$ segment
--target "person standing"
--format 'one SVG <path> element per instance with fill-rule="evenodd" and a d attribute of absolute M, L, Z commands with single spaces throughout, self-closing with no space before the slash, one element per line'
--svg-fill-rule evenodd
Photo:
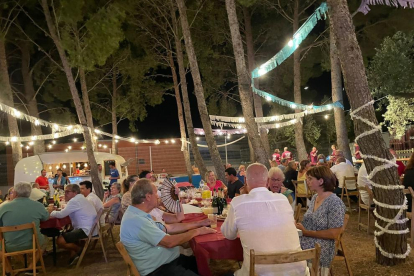
<path fill-rule="evenodd" d="M 227 168 L 225 171 L 225 177 L 228 182 L 227 190 L 227 194 L 229 198 L 233 199 L 235 197 L 240 195 L 240 188 L 242 188 L 244 184 L 238 179 L 236 170 L 233 168 Z"/>
<path fill-rule="evenodd" d="M 318 162 L 318 157 L 317 159 L 318 153 L 318 149 L 317 151 L 316 147 L 313 147 L 311 152 L 310 153 L 310 160 L 312 164 L 312 165 L 316 165 Z"/>
<path fill-rule="evenodd" d="M 275 161 L 279 166 L 280 164 L 281 155 L 280 157 L 280 151 L 279 149 L 275 149 L 273 154 L 272 157 L 272 161 Z"/>
<path fill-rule="evenodd" d="M 405 172 L 403 182 L 404 188 L 407 189 L 410 187 L 413 189 L 414 189 L 414 153 L 411 155 L 407 165 L 405 168 Z M 411 195 L 407 195 L 408 207 L 407 213 L 408 212 L 412 212 L 412 199 Z"/>
<path fill-rule="evenodd" d="M 67 178 L 63 176 L 63 171 L 60 169 L 58 169 L 57 172 L 57 174 L 53 181 L 53 188 L 56 189 L 64 189 L 64 187 L 67 183 Z"/>
<path fill-rule="evenodd" d="M 245 165 L 240 165 L 239 167 L 239 171 L 238 171 L 237 175 L 238 181 L 239 179 L 244 185 L 246 176 L 245 171 Z"/>
<path fill-rule="evenodd" d="M 249 275 L 250 259 L 250 248 L 262 253 L 283 253 L 301 251 L 298 233 L 295 227 L 292 208 L 286 196 L 279 193 L 273 193 L 266 188 L 268 180 L 268 170 L 264 165 L 257 163 L 253 163 L 247 169 L 247 188 L 250 194 L 245 194 L 234 198 L 231 203 L 229 208 L 228 215 L 221 227 L 221 231 L 225 238 L 233 240 L 239 236 L 242 244 L 244 261 L 240 270 L 236 271 L 234 275 L 239 276 Z M 258 275 L 267 275 L 280 276 L 284 275 L 297 276 L 305 276 L 307 271 L 306 261 L 292 263 L 272 265 L 257 266 L 256 270 Z M 280 238 L 268 238 L 276 235 Z"/>
<path fill-rule="evenodd" d="M 118 179 L 120 179 L 120 176 L 118 171 L 115 166 L 115 162 L 110 162 L 109 165 L 110 171 L 110 175 L 109 180 L 110 178 L 109 189 L 110 189 L 113 183 L 117 182 Z"/>
<path fill-rule="evenodd" d="M 98 164 L 98 175 L 101 185 L 103 183 L 102 178 L 102 164 Z"/>
<path fill-rule="evenodd" d="M 47 173 L 45 169 L 43 169 L 42 171 L 41 169 L 41 174 L 40 176 L 36 178 L 35 182 L 39 184 L 39 188 L 41 189 L 48 190 L 49 188 L 48 178 L 46 177 Z"/>
<path fill-rule="evenodd" d="M 336 158 L 336 146 L 334 143 L 332 146 L 331 144 L 332 153 L 329 159 L 329 161 L 332 161 L 334 165 L 336 161 L 337 156 Z"/>
<path fill-rule="evenodd" d="M 286 160 L 291 161 L 293 159 L 292 154 L 289 150 L 288 152 L 288 147 L 284 147 L 284 152 L 282 154 L 281 158 L 284 159 L 288 159 Z"/>

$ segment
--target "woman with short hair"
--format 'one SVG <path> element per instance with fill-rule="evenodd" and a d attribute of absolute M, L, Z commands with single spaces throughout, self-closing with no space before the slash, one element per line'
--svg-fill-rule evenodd
<path fill-rule="evenodd" d="M 123 180 L 122 187 L 122 194 L 123 192 L 121 203 L 121 207 L 124 212 L 128 207 L 128 206 L 132 204 L 131 199 L 131 191 L 133 186 L 136 182 L 139 179 L 137 175 L 130 175 L 125 179 Z"/>
<path fill-rule="evenodd" d="M 105 192 L 103 203 L 104 201 L 103 207 L 105 208 L 109 208 L 112 206 L 111 212 L 109 213 L 108 220 L 111 223 L 115 221 L 118 217 L 119 210 L 121 206 L 121 201 L 122 195 L 120 194 L 121 190 L 121 184 L 117 182 L 116 182 L 111 185 L 111 191 L 109 195 L 109 191 Z"/>
<path fill-rule="evenodd" d="M 336 178 L 329 168 L 322 166 L 317 166 L 308 170 L 306 174 L 306 181 L 309 188 L 316 193 L 312 198 L 307 211 L 304 215 L 302 222 L 296 224 L 297 228 L 302 230 L 301 245 L 303 250 L 314 248 L 317 242 L 321 247 L 320 263 L 321 271 L 320 276 L 327 276 L 329 273 L 329 269 L 332 261 L 335 256 L 335 239 L 339 237 L 343 227 L 345 212 L 345 206 L 341 199 L 332 192 L 336 189 L 337 182 Z"/>

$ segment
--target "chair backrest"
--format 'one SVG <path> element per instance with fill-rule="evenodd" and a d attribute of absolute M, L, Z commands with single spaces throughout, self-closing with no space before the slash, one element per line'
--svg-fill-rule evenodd
<path fill-rule="evenodd" d="M 297 224 L 299 221 L 301 209 L 302 206 L 300 202 L 295 208 L 294 219 Z"/>
<path fill-rule="evenodd" d="M 255 265 L 265 265 L 293 263 L 312 259 L 311 276 L 316 276 L 319 269 L 320 255 L 321 250 L 320 245 L 316 242 L 315 248 L 301 251 L 287 253 L 269 254 L 256 254 L 253 248 L 250 251 L 250 271 L 249 276 L 255 276 Z"/>
<path fill-rule="evenodd" d="M 88 238 L 90 238 L 94 236 L 95 229 L 98 227 L 99 230 L 100 224 L 100 219 L 103 213 L 103 209 L 100 209 L 97 214 L 95 218 L 94 223 L 89 234 Z"/>
<path fill-rule="evenodd" d="M 362 201 L 361 192 L 362 191 L 364 191 L 368 193 L 371 200 L 372 202 L 373 196 L 371 189 L 366 186 L 359 186 L 357 187 L 359 195 L 358 198 L 359 205 L 363 204 L 364 205 L 366 204 Z"/>
<path fill-rule="evenodd" d="M 22 224 L 23 225 L 8 226 L 0 227 L 0 239 L 2 243 L 2 252 L 5 252 L 5 242 L 4 238 L 3 233 L 11 232 L 15 232 L 20 231 L 31 229 L 32 231 L 33 245 L 37 244 L 36 245 L 37 249 L 41 250 L 40 249 L 40 245 L 39 242 L 37 238 L 37 233 L 34 221 L 30 223 Z"/>
<path fill-rule="evenodd" d="M 335 252 L 339 251 L 338 250 L 338 247 L 344 233 L 346 229 L 349 219 L 349 214 L 345 214 L 344 218 L 344 222 L 342 227 L 342 231 L 341 232 L 335 241 L 335 248 L 336 248 Z"/>
<path fill-rule="evenodd" d="M 346 188 L 346 181 L 355 181 L 355 184 L 357 184 L 357 177 L 353 176 L 355 177 L 348 177 L 344 176 L 343 179 L 343 187 Z"/>
<path fill-rule="evenodd" d="M 122 256 L 128 267 L 128 269 L 132 276 L 140 276 L 140 275 L 135 265 L 129 255 L 121 241 L 119 241 L 116 245 L 119 251 Z"/>
<path fill-rule="evenodd" d="M 108 222 L 108 219 L 111 212 L 113 206 L 108 207 L 110 208 L 105 208 L 103 211 L 103 212 L 105 215 L 105 222 Z"/>

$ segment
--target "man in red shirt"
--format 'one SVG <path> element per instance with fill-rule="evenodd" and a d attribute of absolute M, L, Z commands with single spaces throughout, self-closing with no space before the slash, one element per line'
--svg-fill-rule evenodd
<path fill-rule="evenodd" d="M 46 173 L 47 174 L 45 169 L 44 169 L 42 170 L 41 171 L 41 176 L 37 177 L 35 181 L 35 182 L 39 184 L 41 190 L 42 189 L 48 190 L 49 188 L 48 178 L 46 177 Z"/>
<path fill-rule="evenodd" d="M 284 147 L 284 152 L 282 154 L 282 159 L 288 159 L 288 161 L 291 161 L 292 159 L 292 154 L 289 150 L 288 152 L 288 148 L 286 147 Z"/>

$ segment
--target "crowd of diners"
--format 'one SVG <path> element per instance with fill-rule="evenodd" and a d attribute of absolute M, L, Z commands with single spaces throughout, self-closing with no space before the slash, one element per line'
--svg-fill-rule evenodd
<path fill-rule="evenodd" d="M 260 252 L 284 253 L 314 248 L 317 242 L 321 247 L 320 266 L 320 275 L 328 275 L 330 266 L 335 254 L 335 240 L 342 232 L 346 207 L 340 198 L 341 180 L 344 176 L 355 176 L 355 169 L 343 155 L 343 151 L 335 149 L 333 162 L 327 162 L 319 155 L 311 160 L 303 160 L 297 164 L 286 150 L 279 158 L 275 157 L 269 170 L 263 164 L 253 163 L 246 168 L 241 166 L 238 171 L 229 165 L 225 170 L 226 184 L 216 178 L 214 171 L 208 171 L 205 176 L 205 183 L 211 191 L 223 187 L 227 196 L 232 198 L 226 218 L 220 229 L 225 238 L 231 240 L 239 238 L 242 244 L 244 261 L 240 269 L 232 272 L 228 275 L 249 275 L 249 255 L 250 249 Z M 68 263 L 72 265 L 76 264 L 81 252 L 80 240 L 88 237 L 99 210 L 106 208 L 111 208 L 106 222 L 102 217 L 99 224 L 120 222 L 120 239 L 141 275 L 198 275 L 195 257 L 184 250 L 189 247 L 188 242 L 196 236 L 216 233 L 215 229 L 209 228 L 210 220 L 206 218 L 200 221 L 184 223 L 184 208 L 179 212 L 174 214 L 166 211 L 160 205 L 160 193 L 154 183 L 152 172 L 144 171 L 139 175 L 129 175 L 122 183 L 112 182 L 109 191 L 105 192 L 103 201 L 93 193 L 91 181 L 85 181 L 78 184 L 63 184 L 66 207 L 60 211 L 50 206 L 46 209 L 39 201 L 40 184 L 18 183 L 9 190 L 5 202 L 0 205 L 0 226 L 10 226 L 34 222 L 42 249 L 46 248 L 46 238 L 40 233 L 40 222 L 53 218 L 70 217 L 72 228 L 57 237 L 57 246 L 69 252 Z M 299 262 L 290 264 L 258 266 L 256 270 L 258 275 L 309 275 L 308 262 Z M 305 185 L 296 188 L 313 191 L 313 195 L 301 222 L 295 222 L 292 205 L 295 201 L 293 180 L 305 180 Z M 6 251 L 8 252 L 26 249 L 32 246 L 31 236 L 29 232 L 4 233 Z M 407 187 L 414 184 L 414 153 L 404 170 L 403 186 Z M 359 168 L 357 185 L 369 186 L 365 164 Z M 369 191 L 361 196 L 363 201 L 368 204 L 373 204 Z M 345 183 L 348 189 L 353 191 L 357 188 L 354 183 Z M 318 153 L 314 147 L 310 156 L 313 157 Z M 63 177 L 55 184 L 61 186 Z M 5 269 L 10 272 L 10 266 Z M 298 236 L 298 229 L 302 234 Z"/>

